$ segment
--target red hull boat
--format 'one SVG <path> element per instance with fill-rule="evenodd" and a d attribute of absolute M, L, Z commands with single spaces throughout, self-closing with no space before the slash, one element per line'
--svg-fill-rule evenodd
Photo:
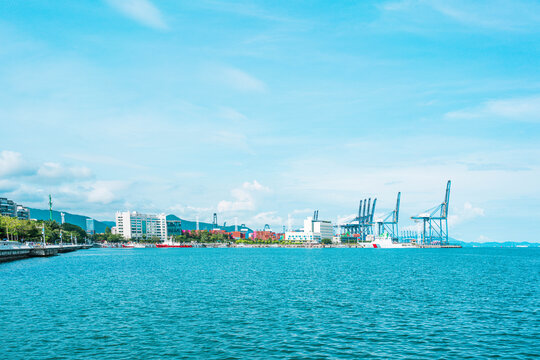
<path fill-rule="evenodd" d="M 189 248 L 193 247 L 192 245 L 174 244 L 156 244 L 156 247 L 159 248 Z"/>

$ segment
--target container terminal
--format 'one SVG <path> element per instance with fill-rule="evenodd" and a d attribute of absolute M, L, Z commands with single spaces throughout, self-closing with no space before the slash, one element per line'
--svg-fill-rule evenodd
<path fill-rule="evenodd" d="M 409 230 L 400 232 L 398 227 L 401 196 L 401 192 L 398 192 L 395 209 L 381 218 L 374 219 L 377 198 L 360 200 L 357 216 L 349 222 L 336 226 L 339 240 L 343 243 L 354 243 L 371 247 L 394 248 L 458 248 L 462 246 L 449 244 L 448 227 L 448 211 L 450 196 L 451 181 L 448 179 L 444 199 L 442 203 L 417 215 L 411 217 L 420 227 L 420 231 L 413 231 Z"/>

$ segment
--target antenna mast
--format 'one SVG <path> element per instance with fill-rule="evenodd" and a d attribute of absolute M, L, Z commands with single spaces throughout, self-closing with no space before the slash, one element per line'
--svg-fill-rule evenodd
<path fill-rule="evenodd" d="M 53 219 L 52 212 L 52 198 L 50 193 L 49 195 L 49 209 L 50 221 L 54 220 Z"/>

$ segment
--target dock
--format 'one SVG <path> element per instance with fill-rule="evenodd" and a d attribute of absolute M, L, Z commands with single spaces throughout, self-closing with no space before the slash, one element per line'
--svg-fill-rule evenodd
<path fill-rule="evenodd" d="M 51 245 L 43 247 L 14 248 L 10 249 L 0 249 L 0 263 L 29 258 L 36 257 L 46 257 L 55 256 L 62 253 L 66 253 L 89 248 L 93 246 L 88 244 L 74 245 L 70 244 L 68 245 Z"/>

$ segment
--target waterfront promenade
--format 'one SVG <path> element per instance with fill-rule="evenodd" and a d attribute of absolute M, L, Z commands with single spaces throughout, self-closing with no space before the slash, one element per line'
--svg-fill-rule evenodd
<path fill-rule="evenodd" d="M 92 247 L 92 245 L 84 244 L 68 244 L 66 245 L 57 245 L 37 246 L 31 247 L 9 248 L 4 249 L 0 248 L 0 263 L 5 262 L 29 258 L 36 257 L 42 257 L 55 256 L 62 253 L 66 253 L 75 251 L 83 249 L 88 249 Z"/>

